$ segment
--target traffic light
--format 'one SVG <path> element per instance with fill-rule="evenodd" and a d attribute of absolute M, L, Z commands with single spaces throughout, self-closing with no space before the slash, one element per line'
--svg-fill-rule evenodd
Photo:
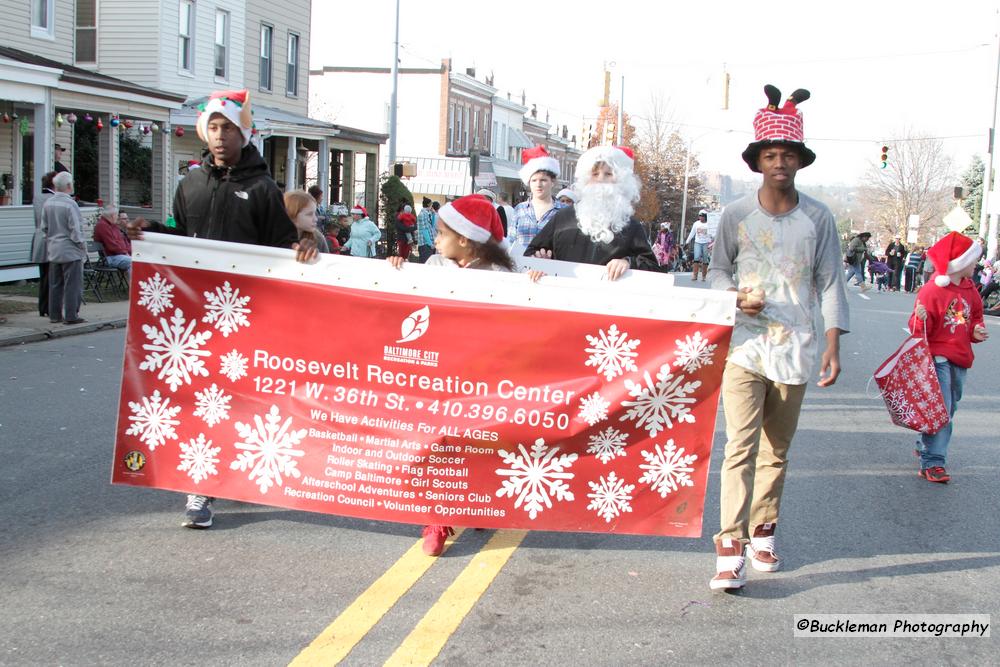
<path fill-rule="evenodd" d="M 884 144 L 881 148 L 881 152 L 880 159 L 881 163 L 880 168 L 883 169 L 887 168 L 888 164 L 888 155 L 889 147 Z"/>

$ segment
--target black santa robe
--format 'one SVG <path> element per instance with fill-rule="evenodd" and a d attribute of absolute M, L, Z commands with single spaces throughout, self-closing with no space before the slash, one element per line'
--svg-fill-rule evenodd
<path fill-rule="evenodd" d="M 613 259 L 625 259 L 629 261 L 630 268 L 651 271 L 661 271 L 642 226 L 635 218 L 630 218 L 626 226 L 616 234 L 610 243 L 595 242 L 579 229 L 574 207 L 570 206 L 558 211 L 531 241 L 524 253 L 525 256 L 533 256 L 540 248 L 552 251 L 552 258 L 557 260 L 598 265 L 605 265 Z"/>

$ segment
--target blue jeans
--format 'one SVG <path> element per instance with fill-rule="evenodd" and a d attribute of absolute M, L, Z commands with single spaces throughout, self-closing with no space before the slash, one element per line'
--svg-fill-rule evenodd
<path fill-rule="evenodd" d="M 945 467 L 947 451 L 952 432 L 954 416 L 962 396 L 963 387 L 967 369 L 955 365 L 948 361 L 935 361 L 935 370 L 943 395 L 945 406 L 952 419 L 939 431 L 932 435 L 922 434 L 918 447 L 921 459 L 921 470 L 937 466 Z"/>
<path fill-rule="evenodd" d="M 697 263 L 708 263 L 709 260 L 707 248 L 709 243 L 694 243 L 693 246 L 694 246 L 692 262 Z"/>
<path fill-rule="evenodd" d="M 849 263 L 846 273 L 845 281 L 849 283 L 852 277 L 857 277 L 857 284 L 861 284 L 865 283 L 865 278 L 863 270 L 858 266 Z"/>

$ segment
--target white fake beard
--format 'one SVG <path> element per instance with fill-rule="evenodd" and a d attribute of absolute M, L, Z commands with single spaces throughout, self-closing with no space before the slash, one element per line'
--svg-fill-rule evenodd
<path fill-rule="evenodd" d="M 633 200 L 626 183 L 591 183 L 580 188 L 580 201 L 574 205 L 579 229 L 597 243 L 610 243 L 616 234 L 625 227 L 634 211 Z"/>

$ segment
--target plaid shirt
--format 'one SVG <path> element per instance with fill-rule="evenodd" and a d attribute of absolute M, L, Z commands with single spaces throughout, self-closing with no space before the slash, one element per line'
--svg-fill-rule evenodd
<path fill-rule="evenodd" d="M 433 246 L 436 233 L 436 216 L 432 208 L 423 208 L 417 216 L 417 239 L 418 245 L 425 246 Z"/>
<path fill-rule="evenodd" d="M 527 247 L 536 234 L 545 226 L 558 210 L 567 206 L 557 200 L 553 200 L 553 207 L 545 213 L 540 221 L 536 219 L 534 208 L 530 200 L 518 204 L 515 208 L 514 224 L 508 228 L 508 237 L 515 238 L 520 245 Z"/>

